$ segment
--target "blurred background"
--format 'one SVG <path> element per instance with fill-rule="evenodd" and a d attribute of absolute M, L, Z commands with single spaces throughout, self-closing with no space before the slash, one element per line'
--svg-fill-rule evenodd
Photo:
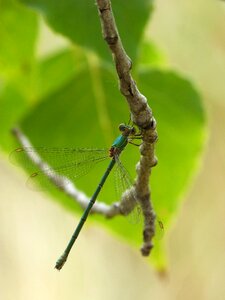
<path fill-rule="evenodd" d="M 166 299 L 223 300 L 225 296 L 225 242 L 224 238 L 225 226 L 225 187 L 225 158 L 224 154 L 225 144 L 224 134 L 225 118 L 225 4 L 221 1 L 198 0 L 194 2 L 173 0 L 168 1 L 158 0 L 152 20 L 146 32 L 163 50 L 168 60 L 168 64 L 192 80 L 203 96 L 208 115 L 209 137 L 201 167 L 186 197 L 177 221 L 171 230 L 165 234 L 169 261 L 167 274 L 160 274 L 153 270 L 139 252 L 109 235 L 102 229 L 92 224 L 85 227 L 74 250 L 76 255 L 71 256 L 67 265 L 60 273 L 54 270 L 54 263 L 59 254 L 56 250 L 59 244 L 65 245 L 65 232 L 76 224 L 77 219 L 54 202 L 45 200 L 47 196 L 28 190 L 24 184 L 25 177 L 20 176 L 3 155 L 0 158 L 0 189 L 1 193 L 0 210 L 0 250 L 1 254 L 0 283 L 0 299 L 8 300 L 15 299 L 23 300 L 78 299 Z M 54 47 L 64 45 L 65 41 L 54 35 L 43 26 L 39 43 L 39 53 L 50 51 Z"/>

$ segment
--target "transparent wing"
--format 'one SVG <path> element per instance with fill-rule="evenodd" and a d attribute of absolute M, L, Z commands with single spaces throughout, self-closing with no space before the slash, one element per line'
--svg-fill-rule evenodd
<path fill-rule="evenodd" d="M 116 158 L 116 165 L 114 173 L 115 188 L 118 199 L 120 199 L 122 195 L 123 195 L 124 200 L 121 206 L 125 216 L 126 214 L 130 223 L 135 224 L 139 223 L 143 218 L 142 214 L 142 210 L 140 205 L 136 199 L 135 195 L 132 191 L 133 182 L 130 175 L 122 163 L 119 158 Z M 158 240 L 162 239 L 164 235 L 164 226 L 162 220 L 157 216 L 155 223 L 155 238 Z M 126 199 L 126 191 L 131 189 L 131 193 Z"/>
<path fill-rule="evenodd" d="M 118 157 L 116 159 L 116 166 L 115 170 L 114 175 L 115 188 L 118 199 L 123 198 L 123 200 L 121 203 L 121 207 L 123 214 L 128 216 L 129 223 L 136 224 L 140 221 L 141 217 L 141 208 L 139 204 L 136 199 L 132 186 L 133 186 L 133 182 L 131 179 L 130 175 L 126 169 L 123 165 Z"/>
<path fill-rule="evenodd" d="M 22 148 L 18 148 L 10 154 L 10 159 L 12 163 L 21 163 L 32 173 L 27 181 L 27 185 L 32 188 L 36 187 L 36 182 L 43 183 L 43 188 L 47 187 L 49 181 L 45 178 L 54 178 L 54 182 L 60 187 L 61 185 L 66 183 L 66 179 L 65 181 L 60 180 L 63 176 L 68 179 L 73 181 L 86 174 L 92 169 L 95 164 L 104 160 L 109 157 L 107 149 L 91 149 L 71 148 L 67 148 L 29 147 Z M 39 166 L 40 170 L 36 171 Z"/>

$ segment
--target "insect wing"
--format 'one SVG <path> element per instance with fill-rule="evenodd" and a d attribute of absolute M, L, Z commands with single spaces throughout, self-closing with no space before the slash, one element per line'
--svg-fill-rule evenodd
<path fill-rule="evenodd" d="M 108 158 L 108 151 L 105 149 L 89 149 L 67 148 L 55 148 L 39 147 L 35 148 L 31 147 L 27 147 L 23 148 L 19 148 L 13 151 L 10 156 L 10 160 L 13 162 L 18 161 L 24 165 L 32 173 L 28 179 L 27 182 L 28 187 L 32 189 L 37 189 L 36 181 L 42 184 L 38 189 L 44 189 L 48 187 L 50 182 L 47 178 L 54 182 L 59 187 L 77 179 L 86 174 L 92 169 L 95 164 Z M 36 171 L 38 166 L 40 170 Z"/>
<path fill-rule="evenodd" d="M 135 197 L 133 186 L 133 183 L 129 174 L 125 167 L 123 165 L 119 158 L 117 156 L 116 161 L 116 166 L 114 174 L 114 179 L 116 192 L 118 199 L 122 198 L 122 202 L 120 202 L 121 208 L 123 212 L 123 214 L 128 216 L 128 219 L 130 223 L 135 224 L 139 223 L 141 218 L 140 219 L 141 213 L 141 208 Z"/>

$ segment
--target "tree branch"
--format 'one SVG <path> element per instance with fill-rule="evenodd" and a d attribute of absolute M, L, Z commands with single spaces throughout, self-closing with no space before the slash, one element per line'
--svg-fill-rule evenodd
<path fill-rule="evenodd" d="M 96 0 L 98 10 L 101 22 L 103 37 L 111 50 L 119 80 L 120 90 L 125 97 L 130 108 L 132 120 L 141 130 L 143 137 L 143 143 L 140 148 L 141 158 L 137 166 L 137 177 L 135 183 L 136 196 L 141 205 L 144 217 L 144 225 L 143 236 L 144 242 L 141 251 L 144 256 L 148 256 L 153 246 L 152 239 L 155 233 L 155 214 L 152 207 L 151 200 L 151 195 L 149 185 L 149 179 L 152 167 L 154 167 L 157 163 L 157 159 L 154 152 L 154 145 L 157 140 L 156 122 L 152 114 L 152 111 L 148 105 L 146 97 L 140 93 L 134 80 L 130 72 L 132 67 L 132 63 L 125 51 L 120 38 L 112 11 L 110 0 Z"/>

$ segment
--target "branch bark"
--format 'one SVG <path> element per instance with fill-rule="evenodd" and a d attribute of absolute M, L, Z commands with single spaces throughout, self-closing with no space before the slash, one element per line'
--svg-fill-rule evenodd
<path fill-rule="evenodd" d="M 153 246 L 152 242 L 155 232 L 155 219 L 156 217 L 151 202 L 151 192 L 149 186 L 149 181 L 151 170 L 157 163 L 157 159 L 155 155 L 154 148 L 155 142 L 157 141 L 156 122 L 153 116 L 152 111 L 148 104 L 146 97 L 140 93 L 134 80 L 131 74 L 132 62 L 128 55 L 126 53 L 119 35 L 115 20 L 113 14 L 110 0 L 96 0 L 98 10 L 101 23 L 103 37 L 111 50 L 116 69 L 118 75 L 120 90 L 125 97 L 129 106 L 132 120 L 141 130 L 143 137 L 143 142 L 140 148 L 141 157 L 136 169 L 137 173 L 137 177 L 134 186 L 136 191 L 137 199 L 141 205 L 144 217 L 144 221 L 143 238 L 144 242 L 141 251 L 144 256 L 148 256 Z"/>

